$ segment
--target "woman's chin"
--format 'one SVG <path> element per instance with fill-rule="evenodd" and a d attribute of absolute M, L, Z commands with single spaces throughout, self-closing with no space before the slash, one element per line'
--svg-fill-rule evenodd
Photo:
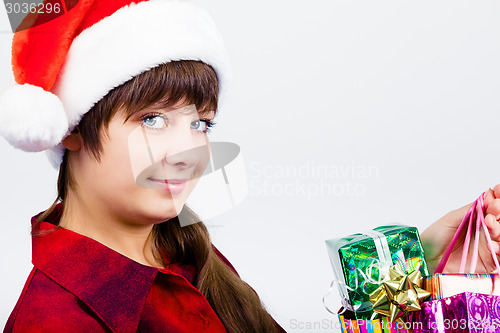
<path fill-rule="evenodd" d="M 130 196 L 126 199 L 129 213 L 133 215 L 137 214 L 139 219 L 143 219 L 155 223 L 160 223 L 178 216 L 182 210 L 186 201 L 186 196 L 167 196 L 159 190 L 151 189 L 142 189 L 138 192 L 134 193 L 134 195 Z"/>
<path fill-rule="evenodd" d="M 155 200 L 155 203 L 149 202 L 143 209 L 144 214 L 148 216 L 149 219 L 156 221 L 160 223 L 175 217 L 179 215 L 184 205 L 184 202 L 173 202 L 173 200 Z"/>

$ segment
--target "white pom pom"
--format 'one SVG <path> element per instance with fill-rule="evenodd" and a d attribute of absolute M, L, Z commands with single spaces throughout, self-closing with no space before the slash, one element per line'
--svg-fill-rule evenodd
<path fill-rule="evenodd" d="M 28 84 L 17 85 L 7 90 L 0 97 L 0 135 L 4 136 L 11 145 L 19 149 L 30 152 L 36 152 L 45 150 L 58 144 L 65 136 L 68 130 L 68 120 L 62 103 L 56 95 L 47 91 L 40 87 Z"/>

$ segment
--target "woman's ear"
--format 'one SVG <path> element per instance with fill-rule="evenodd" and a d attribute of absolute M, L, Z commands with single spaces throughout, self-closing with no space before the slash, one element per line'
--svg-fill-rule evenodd
<path fill-rule="evenodd" d="M 68 150 L 73 151 L 78 151 L 82 148 L 83 144 L 83 140 L 81 134 L 80 134 L 78 126 L 77 125 L 70 135 L 65 138 L 62 142 L 63 144 Z"/>

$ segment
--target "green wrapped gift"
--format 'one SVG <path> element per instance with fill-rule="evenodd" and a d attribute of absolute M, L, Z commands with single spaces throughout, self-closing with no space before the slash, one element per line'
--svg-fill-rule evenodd
<path fill-rule="evenodd" d="M 357 319 L 370 319 L 373 313 L 372 304 L 369 300 L 369 295 L 378 288 L 384 278 L 388 273 L 388 269 L 395 264 L 405 268 L 408 273 L 414 270 L 420 266 L 420 271 L 423 276 L 429 275 L 417 228 L 399 225 L 390 225 L 380 227 L 361 233 L 338 239 L 327 240 L 326 242 L 336 281 L 337 281 L 342 299 L 342 304 L 345 308 L 354 312 Z"/>

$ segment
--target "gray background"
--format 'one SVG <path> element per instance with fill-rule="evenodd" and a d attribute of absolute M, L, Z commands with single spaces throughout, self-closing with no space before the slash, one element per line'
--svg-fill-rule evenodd
<path fill-rule="evenodd" d="M 395 222 L 416 226 L 421 230 L 448 211 L 472 201 L 483 191 L 499 182 L 498 161 L 498 93 L 500 86 L 500 38 L 499 3 L 494 1 L 354 1 L 246 1 L 211 0 L 198 2 L 212 14 L 225 40 L 233 64 L 235 76 L 230 97 L 216 120 L 211 139 L 239 143 L 245 160 L 250 193 L 244 202 L 234 209 L 208 221 L 214 243 L 234 265 L 240 274 L 259 294 L 276 320 L 289 332 L 335 331 L 336 318 L 325 310 L 322 302 L 333 276 L 324 240 L 343 236 L 380 225 Z M 28 218 L 48 207 L 55 197 L 56 171 L 51 168 L 43 153 L 30 154 L 14 150 L 1 138 L 2 174 L 0 200 L 3 228 L 0 238 L 0 324 L 4 323 L 18 298 L 30 269 L 31 250 Z M 9 59 L 11 34 L 4 8 L 0 6 L 0 90 L 13 85 Z M 335 292 L 327 301 L 334 310 L 339 305 Z M 329 173 L 320 177 L 314 174 L 327 169 Z"/>

